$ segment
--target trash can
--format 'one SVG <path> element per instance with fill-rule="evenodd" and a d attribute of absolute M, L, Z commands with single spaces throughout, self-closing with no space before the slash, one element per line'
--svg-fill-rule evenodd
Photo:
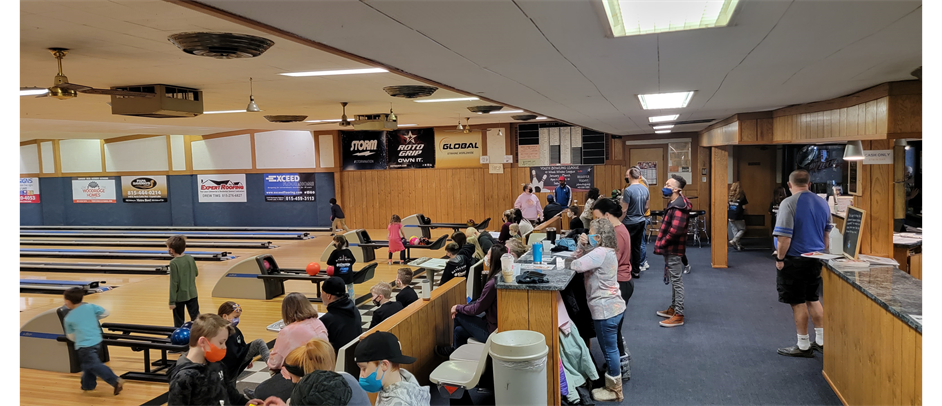
<path fill-rule="evenodd" d="M 513 330 L 504 332 L 495 333 L 491 343 L 489 353 L 493 360 L 494 383 L 494 392 L 496 403 L 503 405 L 538 405 L 542 406 L 547 404 L 547 371 L 546 366 L 548 349 L 544 335 L 538 332 L 526 330 Z"/>

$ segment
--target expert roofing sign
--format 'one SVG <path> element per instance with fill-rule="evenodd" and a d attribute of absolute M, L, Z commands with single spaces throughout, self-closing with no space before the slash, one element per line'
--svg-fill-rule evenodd
<path fill-rule="evenodd" d="M 245 174 L 216 174 L 212 175 L 197 175 L 198 187 L 198 200 L 200 203 L 211 202 L 246 202 L 246 185 Z"/>
<path fill-rule="evenodd" d="M 73 203 L 116 203 L 116 185 L 114 177 L 81 177 L 79 178 L 72 178 L 72 185 Z"/>

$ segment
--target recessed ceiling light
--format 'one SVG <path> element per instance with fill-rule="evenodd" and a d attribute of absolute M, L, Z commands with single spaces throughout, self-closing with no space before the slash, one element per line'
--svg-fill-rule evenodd
<path fill-rule="evenodd" d="M 647 110 L 654 109 L 668 109 L 683 108 L 687 106 L 694 92 L 692 90 L 687 92 L 662 93 L 654 94 L 637 95 L 640 101 L 643 109 Z"/>
<path fill-rule="evenodd" d="M 333 70 L 323 71 L 296 72 L 286 73 L 282 73 L 279 75 L 294 77 L 321 76 L 342 75 L 358 74 L 377 73 L 382 73 L 389 72 L 385 69 L 379 68 L 366 68 L 362 69 Z"/>
<path fill-rule="evenodd" d="M 398 127 L 406 127 L 417 126 L 417 124 L 398 124 Z"/>
<path fill-rule="evenodd" d="M 20 96 L 35 96 L 42 95 L 48 93 L 48 89 L 42 88 L 38 88 L 36 89 L 28 89 L 20 90 Z"/>
<path fill-rule="evenodd" d="M 661 125 L 653 126 L 653 129 L 656 130 L 661 130 L 670 129 L 674 127 L 673 123 L 669 125 Z"/>
<path fill-rule="evenodd" d="M 672 131 L 670 130 L 659 130 L 655 131 L 656 134 L 660 134 L 669 133 Z"/>
<path fill-rule="evenodd" d="M 204 111 L 203 114 L 218 114 L 239 113 L 244 113 L 247 111 L 244 109 L 240 110 L 234 110 L 214 111 Z"/>
<path fill-rule="evenodd" d="M 523 113 L 523 110 L 501 110 L 499 111 L 495 111 L 488 114 L 508 114 Z M 480 114 L 482 113 L 477 113 Z"/>
<path fill-rule="evenodd" d="M 459 98 L 437 99 L 432 99 L 414 100 L 415 102 L 420 103 L 446 102 L 465 101 L 474 101 L 480 99 L 476 97 L 466 97 L 464 98 Z"/>
<path fill-rule="evenodd" d="M 638 1 L 634 0 L 602 0 L 605 16 L 609 23 L 613 36 L 617 37 L 655 33 L 727 26 L 739 0 Z"/>
<path fill-rule="evenodd" d="M 672 121 L 676 120 L 679 116 L 679 114 L 673 114 L 675 115 L 671 115 L 659 116 L 649 117 L 649 123 L 653 123 L 662 122 Z"/>

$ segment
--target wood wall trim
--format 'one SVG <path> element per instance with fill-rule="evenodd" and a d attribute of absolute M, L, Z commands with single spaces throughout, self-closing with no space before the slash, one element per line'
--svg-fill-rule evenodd
<path fill-rule="evenodd" d="M 185 136 L 183 141 L 184 147 L 185 170 L 183 172 L 190 174 L 193 168 L 192 153 L 192 148 L 191 144 L 193 141 L 195 136 L 190 136 Z"/>
<path fill-rule="evenodd" d="M 234 136 L 245 135 L 254 135 L 254 133 L 259 132 L 270 131 L 268 130 L 260 130 L 244 129 L 246 130 L 241 130 L 225 132 L 199 136 L 201 140 L 205 140 L 221 138 Z M 254 143 L 253 148 L 254 150 Z"/>
<path fill-rule="evenodd" d="M 100 142 L 101 166 L 102 172 L 107 172 L 106 159 L 105 143 L 104 139 L 101 139 Z"/>
<path fill-rule="evenodd" d="M 822 101 L 803 104 L 783 108 L 773 111 L 773 117 L 778 117 L 799 114 L 811 113 L 844 108 L 869 102 L 885 97 L 891 96 L 912 95 L 921 94 L 921 81 L 916 80 L 883 83 L 846 96 L 836 98 Z"/>
<path fill-rule="evenodd" d="M 35 145 L 34 144 L 38 146 L 41 141 L 43 141 L 44 140 L 35 139 L 34 140 L 22 141 L 20 142 L 20 146 L 33 145 Z"/>
<path fill-rule="evenodd" d="M 62 176 L 61 153 L 59 142 L 59 140 L 52 140 L 53 144 L 52 143 L 54 158 L 54 165 L 55 169 L 54 176 Z"/>
<path fill-rule="evenodd" d="M 732 123 L 733 122 L 738 121 L 737 114 L 728 117 L 724 119 L 710 125 L 705 128 L 698 133 L 701 134 L 709 133 L 708 132 L 717 128 L 723 127 Z"/>
<path fill-rule="evenodd" d="M 255 132 L 249 134 L 251 162 L 252 169 L 257 169 L 256 155 Z M 317 152 L 315 148 L 315 156 Z M 315 167 L 316 165 L 316 157 L 315 159 Z"/>
<path fill-rule="evenodd" d="M 103 139 L 103 143 L 108 143 L 121 142 L 135 140 L 150 138 L 159 137 L 163 137 L 167 135 L 155 134 L 138 134 L 136 135 L 130 135 L 118 137 Z"/>

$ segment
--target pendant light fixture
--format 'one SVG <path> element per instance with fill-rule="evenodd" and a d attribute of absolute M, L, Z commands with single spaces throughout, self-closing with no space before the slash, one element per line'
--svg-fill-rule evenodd
<path fill-rule="evenodd" d="M 388 117 L 388 121 L 397 121 L 397 117 L 393 111 L 392 104 L 391 102 L 390 105 L 390 113 Z"/>
<path fill-rule="evenodd" d="M 460 116 L 459 116 L 457 128 L 457 130 L 462 131 L 464 130 L 464 128 L 461 123 L 460 120 Z"/>
<path fill-rule="evenodd" d="M 253 80 L 250 76 L 250 101 L 247 106 L 246 109 L 247 112 L 260 112 L 261 110 L 257 105 L 255 101 L 254 102 L 253 85 Z"/>
<path fill-rule="evenodd" d="M 843 158 L 845 160 L 858 161 L 864 159 L 864 155 L 862 143 L 861 141 L 848 141 L 845 147 Z"/>

